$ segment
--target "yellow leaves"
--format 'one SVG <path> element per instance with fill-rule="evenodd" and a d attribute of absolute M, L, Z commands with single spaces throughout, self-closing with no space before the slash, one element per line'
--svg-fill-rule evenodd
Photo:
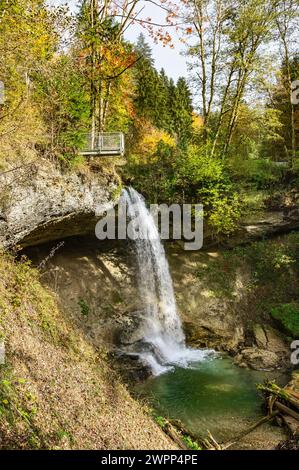
<path fill-rule="evenodd" d="M 157 145 L 160 141 L 171 146 L 174 146 L 175 144 L 174 138 L 169 135 L 169 134 L 162 130 L 159 130 L 154 128 L 151 134 L 147 135 L 143 140 L 143 144 L 147 146 L 148 150 L 154 152 L 157 146 Z"/>
<path fill-rule="evenodd" d="M 82 69 L 86 75 L 96 72 L 98 78 L 114 77 L 122 74 L 123 71 L 131 68 L 136 61 L 136 53 L 129 51 L 124 43 L 117 41 L 115 41 L 108 44 L 98 44 L 96 64 L 94 66 L 91 60 L 91 48 L 90 44 L 86 44 L 78 53 L 78 62 Z"/>
<path fill-rule="evenodd" d="M 149 125 L 148 124 L 147 129 L 143 129 L 144 131 L 144 135 L 140 142 L 138 148 L 138 152 L 143 158 L 143 163 L 146 162 L 148 163 L 156 161 L 156 154 L 159 143 L 162 142 L 167 145 L 171 147 L 175 147 L 176 143 L 174 138 L 165 131 L 156 128 Z"/>
<path fill-rule="evenodd" d="M 201 116 L 195 113 L 193 113 L 193 118 L 192 127 L 195 133 L 200 133 L 203 127 L 203 120 Z"/>

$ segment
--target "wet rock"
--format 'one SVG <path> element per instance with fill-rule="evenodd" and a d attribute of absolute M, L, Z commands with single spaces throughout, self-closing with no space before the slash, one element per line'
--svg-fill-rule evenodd
<path fill-rule="evenodd" d="M 254 327 L 253 332 L 256 344 L 260 348 L 269 350 L 278 353 L 285 354 L 289 354 L 289 347 L 286 343 L 284 337 L 281 332 L 273 328 L 269 325 L 262 325 L 256 324 Z"/>
<path fill-rule="evenodd" d="M 117 339 L 117 343 L 122 346 L 128 347 L 134 345 L 143 341 L 143 333 L 142 329 L 143 315 L 143 311 L 136 311 L 131 313 L 125 318 L 122 323 L 121 328 L 118 332 Z"/>
<path fill-rule="evenodd" d="M 197 347 L 204 347 L 222 350 L 225 350 L 232 353 L 237 351 L 239 344 L 244 342 L 244 330 L 242 326 L 233 325 L 230 321 L 225 321 L 219 315 L 218 317 L 206 315 L 206 317 L 198 319 L 197 322 L 187 321 L 184 322 L 184 330 L 186 335 L 187 343 Z"/>
<path fill-rule="evenodd" d="M 268 351 L 277 354 L 278 360 L 280 367 L 288 367 L 289 357 L 289 347 L 286 343 L 284 338 L 281 333 L 276 330 L 268 325 L 264 325 L 256 324 L 253 329 L 253 334 L 255 343 L 259 349 Z"/>
<path fill-rule="evenodd" d="M 138 381 L 144 381 L 153 374 L 149 366 L 144 365 L 140 360 L 138 355 L 126 354 L 123 352 L 121 352 L 117 354 L 110 355 L 112 360 L 114 364 L 114 368 L 120 373 L 125 382 L 134 384 Z"/>
<path fill-rule="evenodd" d="M 258 324 L 256 324 L 253 329 L 253 332 L 255 340 L 256 343 L 259 348 L 263 348 L 265 349 L 267 348 L 268 340 L 264 327 Z"/>
<path fill-rule="evenodd" d="M 259 348 L 256 347 L 244 348 L 235 358 L 234 361 L 237 365 L 241 365 L 247 364 L 251 368 L 255 370 L 272 370 L 280 368 L 283 365 L 279 356 L 274 352 Z"/>

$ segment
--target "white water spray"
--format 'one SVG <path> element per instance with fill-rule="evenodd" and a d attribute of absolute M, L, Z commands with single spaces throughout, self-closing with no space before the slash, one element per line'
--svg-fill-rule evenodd
<path fill-rule="evenodd" d="M 212 353 L 212 350 L 197 350 L 186 347 L 184 334 L 180 318 L 177 311 L 172 281 L 164 249 L 160 239 L 158 230 L 152 217 L 145 204 L 143 197 L 131 187 L 123 191 L 123 197 L 127 207 L 127 213 L 130 220 L 130 232 L 135 234 L 135 243 L 138 267 L 138 284 L 141 301 L 144 307 L 144 314 L 142 328 L 144 348 L 142 352 L 138 352 L 140 359 L 151 368 L 153 374 L 158 375 L 170 369 L 175 365 L 187 367 L 193 362 L 199 362 Z"/>

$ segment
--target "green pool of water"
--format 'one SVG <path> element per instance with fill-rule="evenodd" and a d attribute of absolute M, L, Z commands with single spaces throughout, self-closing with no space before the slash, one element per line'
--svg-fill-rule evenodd
<path fill-rule="evenodd" d="M 150 379 L 138 386 L 138 390 L 142 395 L 147 397 L 158 414 L 172 418 L 179 419 L 194 433 L 198 435 L 206 435 L 207 430 L 220 439 L 229 438 L 257 420 L 262 416 L 262 398 L 257 391 L 256 384 L 262 382 L 267 378 L 273 379 L 274 374 L 278 384 L 286 383 L 286 379 L 272 373 L 252 371 L 237 367 L 229 357 L 218 357 L 201 362 L 189 369 L 177 368 L 170 372 Z"/>

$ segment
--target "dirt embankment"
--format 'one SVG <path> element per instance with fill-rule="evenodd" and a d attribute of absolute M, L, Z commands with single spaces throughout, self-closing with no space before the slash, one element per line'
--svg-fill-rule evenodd
<path fill-rule="evenodd" d="M 56 296 L 40 284 L 40 274 L 25 262 L 15 262 L 11 256 L 0 253 L 0 334 L 6 350 L 6 363 L 0 366 L 0 448 L 5 449 L 41 449 L 170 449 L 175 447 L 150 417 L 142 406 L 134 400 L 109 365 L 105 348 L 94 346 L 86 332 L 70 319 L 58 305 Z"/>

